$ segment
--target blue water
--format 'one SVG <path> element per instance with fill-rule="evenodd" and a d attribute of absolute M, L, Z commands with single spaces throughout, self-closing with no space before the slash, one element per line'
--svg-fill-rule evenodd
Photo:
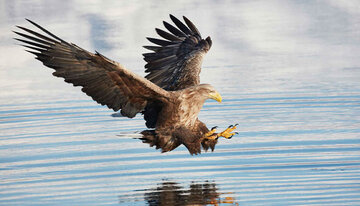
<path fill-rule="evenodd" d="M 160 4 L 156 1 L 123 2 L 81 1 L 15 1 L 0 1 L 0 205 L 360 205 L 360 14 L 358 1 L 231 1 L 223 2 L 211 1 L 181 2 L 165 1 Z M 135 138 L 145 127 L 141 114 L 133 119 L 115 117 L 114 112 L 97 104 L 76 88 L 51 75 L 52 70 L 45 67 L 14 42 L 12 30 L 16 30 L 15 25 L 30 26 L 23 18 L 28 18 L 42 25 L 57 35 L 90 51 L 96 50 L 117 61 L 138 74 L 143 75 L 142 45 L 147 45 L 145 36 L 155 36 L 154 27 L 162 27 L 161 20 L 169 20 L 169 12 L 179 17 L 184 14 L 195 23 L 204 37 L 209 36 L 213 39 L 213 46 L 204 60 L 200 81 L 213 84 L 222 95 L 224 100 L 222 104 L 212 101 L 207 101 L 198 117 L 210 127 L 218 125 L 220 130 L 239 122 L 238 135 L 229 140 L 221 139 L 215 151 L 191 157 L 184 145 L 171 152 L 162 154 Z"/>

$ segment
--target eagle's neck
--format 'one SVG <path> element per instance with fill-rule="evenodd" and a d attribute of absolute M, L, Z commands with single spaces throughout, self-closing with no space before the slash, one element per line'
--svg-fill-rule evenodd
<path fill-rule="evenodd" d="M 199 95 L 198 91 L 194 90 L 187 90 L 183 92 L 182 92 L 180 96 L 179 97 L 179 109 L 180 113 L 179 117 L 181 122 L 187 127 L 192 127 L 196 126 L 196 121 L 198 117 L 198 115 L 206 99 L 206 98 L 201 95 Z"/>

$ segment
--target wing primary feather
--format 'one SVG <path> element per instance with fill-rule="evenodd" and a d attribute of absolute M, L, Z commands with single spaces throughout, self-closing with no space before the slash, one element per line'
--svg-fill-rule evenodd
<path fill-rule="evenodd" d="M 36 38 L 32 36 L 29 36 L 29 35 L 14 31 L 13 32 L 19 35 L 35 42 L 42 43 L 40 44 L 49 45 L 49 46 L 53 43 L 49 43 L 48 41 L 45 41 L 41 39 Z"/>
<path fill-rule="evenodd" d="M 165 39 L 172 41 L 181 41 L 181 39 L 175 36 L 174 35 L 164 31 L 160 29 L 156 28 L 155 31 L 156 29 L 157 34 L 164 38 Z"/>
<path fill-rule="evenodd" d="M 158 55 L 158 54 L 153 52 L 151 53 L 143 53 L 142 55 L 145 57 L 154 57 Z"/>
<path fill-rule="evenodd" d="M 24 50 L 26 51 L 33 54 L 38 58 L 41 56 L 42 56 L 42 54 L 34 51 L 28 50 Z"/>
<path fill-rule="evenodd" d="M 14 38 L 15 40 L 31 45 L 36 46 L 41 48 L 48 49 L 49 47 L 50 46 L 39 44 L 34 42 L 21 39 L 15 38 Z"/>
<path fill-rule="evenodd" d="M 59 43 L 53 39 L 50 38 L 36 32 L 21 26 L 16 26 L 19 28 L 29 33 L 34 35 L 47 41 L 48 41 L 55 43 Z"/>
<path fill-rule="evenodd" d="M 145 68 L 154 67 L 160 68 L 164 66 L 169 65 L 176 61 L 176 56 L 174 55 L 172 56 L 170 56 L 160 59 L 150 62 L 145 65 Z"/>
<path fill-rule="evenodd" d="M 168 55 L 163 54 L 151 53 L 144 53 L 143 56 L 144 56 L 144 60 L 147 62 L 149 62 L 156 61 L 156 60 L 164 58 L 168 56 Z"/>
<path fill-rule="evenodd" d="M 144 48 L 152 51 L 156 52 L 163 47 L 155 46 L 143 46 Z"/>
<path fill-rule="evenodd" d="M 188 35 L 191 35 L 193 33 L 190 29 L 189 31 L 189 28 L 178 19 L 174 16 L 170 14 L 170 17 L 171 19 L 179 29 L 183 32 Z"/>
<path fill-rule="evenodd" d="M 159 58 L 163 58 L 155 53 L 145 53 L 143 54 L 144 58 L 143 59 L 148 62 L 153 61 Z"/>
<path fill-rule="evenodd" d="M 38 51 L 42 53 L 48 51 L 43 49 L 42 48 L 30 46 L 28 45 L 21 44 L 21 46 L 31 49 Z"/>
<path fill-rule="evenodd" d="M 159 39 L 148 37 L 147 38 L 148 40 L 153 43 L 161 46 L 166 46 L 172 44 L 172 42 L 167 41 Z"/>
<path fill-rule="evenodd" d="M 63 43 L 70 45 L 69 43 L 56 36 L 47 30 L 42 27 L 36 23 L 26 18 L 26 20 L 35 26 L 49 35 L 54 38 L 62 42 Z"/>
<path fill-rule="evenodd" d="M 188 26 L 193 32 L 195 34 L 199 34 L 197 35 L 201 36 L 200 33 L 196 27 L 187 17 L 183 16 L 183 18 L 185 21 L 185 22 Z"/>
<path fill-rule="evenodd" d="M 165 21 L 163 21 L 163 23 L 166 29 L 172 33 L 173 34 L 180 37 L 187 37 L 187 35 L 183 32 L 172 25 L 168 23 Z"/>

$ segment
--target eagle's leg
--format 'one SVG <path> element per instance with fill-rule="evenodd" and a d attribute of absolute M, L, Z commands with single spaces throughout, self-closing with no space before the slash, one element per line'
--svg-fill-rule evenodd
<path fill-rule="evenodd" d="M 205 134 L 204 136 L 207 137 L 212 135 L 216 132 L 217 126 L 213 127 L 212 127 L 210 131 Z"/>
<path fill-rule="evenodd" d="M 217 137 L 223 137 L 227 139 L 231 139 L 232 137 L 233 136 L 238 133 L 236 132 L 231 132 L 237 128 L 235 127 L 239 124 L 234 124 L 236 125 L 231 125 L 226 129 L 222 132 L 217 134 Z"/>
<path fill-rule="evenodd" d="M 212 127 L 210 131 L 206 133 L 205 134 L 202 138 L 202 139 L 206 139 L 213 140 L 218 138 L 217 135 L 217 133 L 215 133 L 216 131 L 217 126 L 213 127 Z"/>

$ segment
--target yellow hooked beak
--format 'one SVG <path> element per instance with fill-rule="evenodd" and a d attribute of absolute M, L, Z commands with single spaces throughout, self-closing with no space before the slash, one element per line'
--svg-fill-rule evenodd
<path fill-rule="evenodd" d="M 219 102 L 220 104 L 222 102 L 222 98 L 220 94 L 219 93 L 215 91 L 216 92 L 209 93 L 209 96 L 210 98 L 215 100 Z"/>

